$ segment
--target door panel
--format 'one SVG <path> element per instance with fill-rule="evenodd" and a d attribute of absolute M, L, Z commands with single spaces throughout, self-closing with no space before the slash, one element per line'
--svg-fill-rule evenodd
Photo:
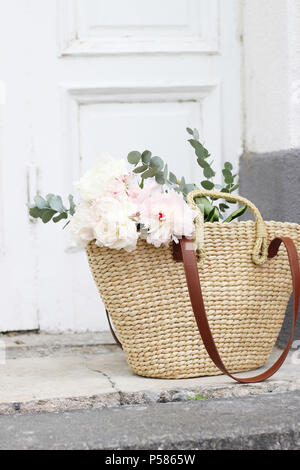
<path fill-rule="evenodd" d="M 61 53 L 65 55 L 92 54 L 96 55 L 110 53 L 140 53 L 163 52 L 173 53 L 184 52 L 217 52 L 219 43 L 219 0 L 153 0 L 149 2 L 145 0 L 127 0 L 126 2 L 118 0 L 69 0 L 63 2 L 59 5 L 61 30 Z"/>

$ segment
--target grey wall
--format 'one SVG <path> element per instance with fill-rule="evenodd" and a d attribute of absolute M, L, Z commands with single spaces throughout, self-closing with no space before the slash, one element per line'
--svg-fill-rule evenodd
<path fill-rule="evenodd" d="M 262 215 L 265 220 L 274 220 L 300 223 L 300 149 L 296 149 L 263 154 L 246 154 L 241 157 L 240 162 L 240 194 L 249 199 L 258 207 Z M 290 300 L 285 320 L 278 341 L 278 345 L 282 347 L 286 345 L 291 327 L 291 321 L 292 313 Z M 299 319 L 295 339 L 300 340 L 300 317 Z M 245 220 L 251 218 L 248 212 L 243 217 Z"/>

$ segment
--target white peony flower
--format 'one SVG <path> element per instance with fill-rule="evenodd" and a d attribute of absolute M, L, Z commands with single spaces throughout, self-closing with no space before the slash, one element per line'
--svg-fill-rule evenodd
<path fill-rule="evenodd" d="M 139 235 L 137 231 L 136 223 L 133 219 L 137 211 L 137 206 L 127 198 L 125 197 L 121 201 L 112 197 L 101 197 L 94 202 L 91 209 L 92 215 L 95 239 L 98 246 L 104 246 L 116 249 L 124 249 L 129 252 L 135 249 Z"/>
<path fill-rule="evenodd" d="M 118 178 L 122 178 L 128 171 L 124 160 L 114 160 L 109 154 L 105 153 L 100 155 L 99 160 L 95 166 L 84 174 L 80 180 L 75 184 L 80 193 L 81 199 L 88 202 L 93 200 L 105 193 L 114 180 Z"/>
<path fill-rule="evenodd" d="M 134 218 L 137 212 L 137 205 L 133 202 L 125 194 L 117 199 L 112 196 L 101 196 L 91 203 L 83 202 L 77 207 L 75 214 L 72 219 L 70 225 L 74 240 L 79 245 L 86 246 L 93 239 L 98 246 L 105 246 L 110 248 L 119 249 L 123 248 L 129 252 L 134 250 L 139 236 Z"/>
<path fill-rule="evenodd" d="M 83 202 L 77 206 L 75 213 L 70 222 L 70 228 L 72 233 L 73 239 L 76 244 L 80 246 L 86 246 L 90 241 L 94 239 L 94 235 L 92 223 L 92 220 L 90 216 L 90 204 L 86 202 Z"/>

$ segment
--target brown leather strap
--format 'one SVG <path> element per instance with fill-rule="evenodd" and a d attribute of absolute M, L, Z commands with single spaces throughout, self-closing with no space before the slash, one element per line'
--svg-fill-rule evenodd
<path fill-rule="evenodd" d="M 272 258 L 276 256 L 281 243 L 284 243 L 286 249 L 288 254 L 289 262 L 292 275 L 293 289 L 293 316 L 291 332 L 287 346 L 274 364 L 266 371 L 254 377 L 246 378 L 238 378 L 232 375 L 227 369 L 221 359 L 212 335 L 207 317 L 203 300 L 198 269 L 196 256 L 194 250 L 193 242 L 185 238 L 181 239 L 180 243 L 187 283 L 192 306 L 196 321 L 202 340 L 211 359 L 220 370 L 236 381 L 242 383 L 248 383 L 261 382 L 272 376 L 280 368 L 287 356 L 293 340 L 296 324 L 298 312 L 300 292 L 300 272 L 298 254 L 294 243 L 289 237 L 280 237 L 273 240 L 269 246 L 268 257 Z M 177 252 L 176 260 L 180 259 Z"/>
<path fill-rule="evenodd" d="M 106 308 L 106 314 L 110 330 L 111 333 L 117 345 L 122 349 L 123 349 L 122 345 L 115 333 L 111 323 L 110 317 L 108 312 Z"/>

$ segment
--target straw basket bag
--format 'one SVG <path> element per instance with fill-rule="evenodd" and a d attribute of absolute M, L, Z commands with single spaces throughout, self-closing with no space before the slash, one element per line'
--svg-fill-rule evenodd
<path fill-rule="evenodd" d="M 96 283 L 120 340 L 128 363 L 133 371 L 139 375 L 158 378 L 181 378 L 205 376 L 226 373 L 236 380 L 242 382 L 256 382 L 270 377 L 283 363 L 292 342 L 298 312 L 300 281 L 299 264 L 296 247 L 300 249 L 300 226 L 296 224 L 276 222 L 264 222 L 257 208 L 249 201 L 239 196 L 216 192 L 196 190 L 189 194 L 187 201 L 196 210 L 194 198 L 205 196 L 222 198 L 246 204 L 253 214 L 256 221 L 245 221 L 233 223 L 204 223 L 200 211 L 196 221 L 195 241 L 181 239 L 179 245 L 157 248 L 140 239 L 135 251 L 129 253 L 96 246 L 92 241 L 87 248 L 88 260 Z M 288 301 L 294 290 L 293 327 L 288 345 L 272 368 L 254 378 L 244 379 L 233 377 L 231 373 L 250 370 L 263 366 L 269 357 L 282 325 Z"/>

